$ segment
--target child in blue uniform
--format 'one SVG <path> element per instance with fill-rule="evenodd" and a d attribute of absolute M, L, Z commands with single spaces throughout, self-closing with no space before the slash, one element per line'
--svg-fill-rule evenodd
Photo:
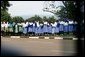
<path fill-rule="evenodd" d="M 26 35 L 27 33 L 27 27 L 26 23 L 27 22 L 23 23 L 23 34 Z"/>
<path fill-rule="evenodd" d="M 42 36 L 43 34 L 43 23 L 40 24 L 41 32 L 40 30 Z"/>
<path fill-rule="evenodd" d="M 35 35 L 35 22 L 33 22 L 33 35 Z"/>
<path fill-rule="evenodd" d="M 35 22 L 35 35 L 38 35 L 39 31 L 38 32 L 39 28 L 39 21 L 37 22 Z"/>
<path fill-rule="evenodd" d="M 69 28 L 68 26 L 69 30 L 69 33 L 72 33 L 73 31 L 73 21 L 69 21 Z"/>
<path fill-rule="evenodd" d="M 4 35 L 8 35 L 8 22 L 6 22 L 5 25 L 5 32 L 6 34 Z"/>
<path fill-rule="evenodd" d="M 59 33 L 59 25 L 58 21 L 56 21 L 56 25 L 55 32 L 58 36 Z"/>
<path fill-rule="evenodd" d="M 18 33 L 18 26 L 16 22 L 15 27 L 15 34 L 17 37 Z"/>
<path fill-rule="evenodd" d="M 59 34 L 62 34 L 63 36 L 64 28 L 64 23 L 65 22 L 61 21 L 58 23 L 60 24 L 59 27 Z"/>
<path fill-rule="evenodd" d="M 39 22 L 38 30 L 37 31 L 39 32 L 37 32 L 40 37 L 41 32 L 41 29 L 40 24 Z"/>
<path fill-rule="evenodd" d="M 41 22 L 39 25 L 39 30 L 38 31 L 39 35 L 42 35 L 43 31 L 43 24 Z"/>
<path fill-rule="evenodd" d="M 31 22 L 29 22 L 29 34 L 32 35 L 33 31 L 33 23 Z"/>
<path fill-rule="evenodd" d="M 68 34 L 68 22 L 64 22 L 64 33 L 67 34 Z"/>
<path fill-rule="evenodd" d="M 43 29 L 44 35 L 46 35 L 48 31 L 47 26 L 47 22 L 44 22 Z"/>
<path fill-rule="evenodd" d="M 1 35 L 3 36 L 5 32 L 4 29 L 5 31 L 5 25 L 3 21 L 1 24 L 1 30 L 2 34 Z"/>
<path fill-rule="evenodd" d="M 29 35 L 29 29 L 30 25 L 28 21 L 27 30 L 27 35 Z"/>
<path fill-rule="evenodd" d="M 76 28 L 77 30 L 77 23 L 78 22 L 74 21 L 73 26 L 73 33 L 76 34 L 77 33 Z"/>
<path fill-rule="evenodd" d="M 54 35 L 55 34 L 56 22 L 55 23 L 51 23 L 52 27 L 52 34 Z"/>
<path fill-rule="evenodd" d="M 12 22 L 7 23 L 10 25 L 8 27 L 9 33 L 11 36 L 13 32 L 13 26 Z"/>
<path fill-rule="evenodd" d="M 13 31 L 12 35 L 15 35 L 15 24 L 17 23 L 13 22 L 13 29 L 12 27 Z"/>
<path fill-rule="evenodd" d="M 22 34 L 23 30 L 22 24 L 20 23 L 18 23 L 18 32 L 19 36 Z"/>
<path fill-rule="evenodd" d="M 50 23 L 48 25 L 48 34 L 51 35 L 52 33 L 52 27 Z"/>

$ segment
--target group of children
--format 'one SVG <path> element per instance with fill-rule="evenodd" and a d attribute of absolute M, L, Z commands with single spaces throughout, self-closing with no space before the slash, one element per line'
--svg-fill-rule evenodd
<path fill-rule="evenodd" d="M 40 21 L 31 22 L 27 22 L 27 21 L 19 23 L 11 22 L 1 22 L 1 34 L 4 35 L 10 35 L 8 34 L 13 35 L 47 35 L 58 34 L 56 35 L 61 34 L 68 33 L 66 34 L 71 33 L 72 33 L 76 31 L 76 28 L 77 22 L 75 22 L 71 20 L 72 21 L 57 21 L 53 23 L 49 23 L 46 21 L 45 21 L 42 23 L 38 22 Z"/>

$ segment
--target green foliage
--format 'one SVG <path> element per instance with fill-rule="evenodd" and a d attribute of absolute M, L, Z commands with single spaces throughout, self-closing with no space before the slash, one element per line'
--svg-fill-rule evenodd
<path fill-rule="evenodd" d="M 65 6 L 60 6 L 61 10 L 56 12 L 56 16 L 57 14 L 61 19 L 65 18 L 74 19 L 75 17 L 76 10 L 75 12 L 76 8 L 75 1 L 62 1 L 64 5 Z"/>
<path fill-rule="evenodd" d="M 17 23 L 22 22 L 25 20 L 23 18 L 19 16 L 16 16 L 12 18 L 12 21 Z"/>
<path fill-rule="evenodd" d="M 25 21 L 33 22 L 37 21 L 42 22 L 42 18 L 37 15 L 34 16 L 29 18 Z"/>
<path fill-rule="evenodd" d="M 51 23 L 53 23 L 57 20 L 54 18 L 54 16 L 50 17 L 49 16 L 49 21 L 47 22 Z"/>
<path fill-rule="evenodd" d="M 9 13 L 6 11 L 2 11 L 1 9 L 1 21 L 11 21 L 11 17 Z"/>
<path fill-rule="evenodd" d="M 6 8 L 11 6 L 11 4 L 7 1 L 1 1 L 1 10 L 5 11 L 9 9 L 8 8 Z"/>
<path fill-rule="evenodd" d="M 50 22 L 48 23 L 53 23 L 57 20 L 54 18 L 54 16 L 48 18 L 45 16 L 42 18 L 36 15 L 32 17 L 27 19 L 26 21 L 31 22 L 40 21 L 38 22 L 43 23 L 45 21 Z"/>
<path fill-rule="evenodd" d="M 48 21 L 48 19 L 45 15 L 43 18 L 43 21 Z"/>
<path fill-rule="evenodd" d="M 12 20 L 10 14 L 7 12 L 8 8 L 6 7 L 10 7 L 10 5 L 8 1 L 1 1 L 1 21 L 5 21 L 8 22 L 6 21 L 10 22 Z"/>

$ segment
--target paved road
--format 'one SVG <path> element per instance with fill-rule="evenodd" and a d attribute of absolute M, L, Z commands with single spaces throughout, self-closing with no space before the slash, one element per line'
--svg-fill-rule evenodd
<path fill-rule="evenodd" d="M 4 56 L 10 56 L 8 55 L 13 56 L 13 55 L 16 56 L 71 56 L 69 55 L 74 56 L 76 53 L 76 41 L 72 40 L 62 40 L 48 39 L 35 39 L 21 38 L 1 38 L 1 52 L 2 56 L 6 55 Z"/>

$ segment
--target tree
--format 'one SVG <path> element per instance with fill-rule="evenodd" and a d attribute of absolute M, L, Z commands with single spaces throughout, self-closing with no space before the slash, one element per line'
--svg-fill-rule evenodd
<path fill-rule="evenodd" d="M 75 15 L 76 13 L 75 12 L 76 12 L 76 4 L 75 4 L 76 2 L 75 1 L 62 1 L 63 5 L 56 7 L 55 11 L 53 12 L 53 11 L 46 10 L 47 12 L 50 12 L 53 13 L 54 15 L 56 15 L 61 18 L 60 19 L 65 19 L 65 18 L 68 18 L 68 19 L 75 19 Z M 61 10 L 57 10 L 60 6 Z M 63 5 L 65 5 L 63 6 Z M 48 8 L 49 9 L 49 8 Z M 57 10 L 57 11 L 56 11 Z"/>
<path fill-rule="evenodd" d="M 9 21 L 7 22 L 11 21 L 11 17 L 9 13 L 6 11 L 8 11 L 8 7 L 10 7 L 11 6 L 8 1 L 1 1 L 1 21 L 7 21 L 5 22 Z"/>
<path fill-rule="evenodd" d="M 25 20 L 23 18 L 19 16 L 16 16 L 12 18 L 12 21 L 18 23 L 23 22 Z"/>
<path fill-rule="evenodd" d="M 37 15 L 34 16 L 29 18 L 25 21 L 33 22 L 37 21 L 42 22 L 42 18 Z"/>
<path fill-rule="evenodd" d="M 50 17 L 49 16 L 49 21 L 47 22 L 51 23 L 53 23 L 57 20 L 54 18 L 54 16 Z"/>
<path fill-rule="evenodd" d="M 65 6 L 58 6 L 62 9 L 60 10 L 58 10 L 55 14 L 59 17 L 61 18 L 59 19 L 67 18 L 67 13 L 65 12 L 67 12 L 65 8 L 63 7 Z"/>
<path fill-rule="evenodd" d="M 6 8 L 11 6 L 11 4 L 7 1 L 1 1 L 1 10 L 5 11 L 9 9 L 8 8 Z"/>
<path fill-rule="evenodd" d="M 84 40 L 81 40 L 83 38 L 84 39 L 84 30 L 81 29 L 84 28 L 84 23 L 82 22 L 84 19 L 82 15 L 83 15 L 84 11 L 83 12 L 83 14 L 81 10 L 85 10 L 84 9 L 83 7 L 83 9 L 80 7 L 84 6 L 84 1 L 76 1 L 76 10 L 77 8 L 76 12 L 76 16 L 75 20 L 76 20 L 78 24 L 77 29 L 76 36 L 79 38 L 77 39 L 81 41 L 79 42 L 78 43 L 78 50 L 79 48 L 78 53 L 79 51 L 78 56 L 84 56 Z M 80 45 L 79 46 L 79 44 L 80 44 Z"/>
<path fill-rule="evenodd" d="M 75 3 L 77 2 L 74 1 L 62 1 L 64 5 L 65 6 L 60 6 L 61 8 L 61 10 L 56 12 L 56 16 L 57 15 L 62 19 L 64 18 L 73 19 L 74 21 L 76 12 L 76 7 Z"/>
<path fill-rule="evenodd" d="M 48 21 L 48 19 L 45 15 L 43 18 L 43 21 Z"/>
<path fill-rule="evenodd" d="M 41 21 L 42 19 L 40 16 L 36 15 L 34 17 L 36 21 Z"/>
<path fill-rule="evenodd" d="M 43 17 L 43 21 L 46 21 L 50 23 L 53 23 L 57 20 L 53 17 L 55 16 L 52 16 L 48 18 L 45 16 Z"/>
<path fill-rule="evenodd" d="M 1 21 L 7 21 L 5 22 L 10 21 L 11 21 L 11 17 L 9 13 L 6 11 L 2 11 L 1 9 Z"/>

